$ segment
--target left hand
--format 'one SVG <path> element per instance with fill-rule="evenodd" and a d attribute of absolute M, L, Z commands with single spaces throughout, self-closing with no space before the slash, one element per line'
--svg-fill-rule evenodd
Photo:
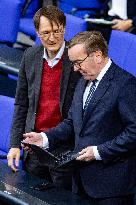
<path fill-rule="evenodd" d="M 95 157 L 93 151 L 93 146 L 88 146 L 88 147 L 84 149 L 80 152 L 79 153 L 80 156 L 76 158 L 76 160 L 83 161 L 90 161 L 95 160 Z"/>
<path fill-rule="evenodd" d="M 116 23 L 112 26 L 112 29 L 124 31 L 128 31 L 132 26 L 132 20 L 130 19 L 126 20 L 114 19 L 112 22 Z"/>

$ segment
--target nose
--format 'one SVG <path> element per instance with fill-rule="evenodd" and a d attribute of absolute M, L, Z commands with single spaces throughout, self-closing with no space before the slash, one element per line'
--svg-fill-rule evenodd
<path fill-rule="evenodd" d="M 54 35 L 51 31 L 49 38 L 49 40 L 52 40 L 50 41 L 54 40 Z"/>

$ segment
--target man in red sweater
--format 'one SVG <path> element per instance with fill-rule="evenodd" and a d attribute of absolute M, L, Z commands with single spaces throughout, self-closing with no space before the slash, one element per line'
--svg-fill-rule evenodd
<path fill-rule="evenodd" d="M 32 47 L 26 50 L 23 57 L 19 73 L 19 77 L 17 87 L 15 101 L 15 107 L 11 132 L 11 139 L 10 143 L 11 147 L 8 154 L 8 165 L 15 171 L 17 171 L 17 167 L 19 163 L 20 156 L 21 142 L 23 139 L 23 133 L 34 131 L 39 132 L 45 131 L 50 128 L 55 126 L 68 116 L 67 114 L 72 101 L 74 90 L 80 75 L 73 71 L 72 66 L 68 58 L 67 50 L 64 39 L 64 36 L 66 20 L 64 13 L 54 6 L 48 6 L 42 8 L 37 11 L 34 17 L 34 22 L 37 33 L 40 38 L 42 45 Z M 57 184 L 64 187 L 70 188 L 71 184 L 72 165 L 58 170 L 51 170 L 47 167 L 42 165 L 34 154 L 25 154 L 24 165 L 25 169 L 30 173 L 52 181 Z M 65 148 L 71 148 L 73 142 L 69 142 Z M 13 164 L 15 159 L 15 165 Z"/>

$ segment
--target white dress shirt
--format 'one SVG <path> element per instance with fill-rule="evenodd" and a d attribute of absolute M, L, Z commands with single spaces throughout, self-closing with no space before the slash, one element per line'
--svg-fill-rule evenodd
<path fill-rule="evenodd" d="M 107 64 L 105 66 L 101 71 L 97 77 L 96 80 L 97 78 L 96 86 L 95 90 L 97 88 L 101 80 L 107 71 L 111 64 L 111 60 L 109 59 Z M 92 82 L 91 81 L 89 82 L 88 83 L 86 87 L 85 91 L 83 95 L 83 109 L 85 104 L 85 103 L 90 90 L 91 85 L 92 87 Z"/>
<path fill-rule="evenodd" d="M 107 63 L 104 67 L 99 74 L 96 79 L 97 79 L 96 85 L 96 89 L 94 90 L 96 90 L 100 82 L 107 71 L 111 65 L 112 62 L 110 58 Z M 83 95 L 83 108 L 85 103 L 85 102 L 89 93 L 90 88 L 92 84 L 92 81 L 91 83 L 90 81 L 86 87 L 85 91 Z M 45 133 L 41 132 L 41 134 L 43 138 L 43 146 L 44 148 L 48 148 L 49 146 L 48 138 L 47 137 Z M 93 150 L 94 154 L 96 160 L 101 160 L 101 158 L 98 152 L 97 147 L 98 146 L 93 146 Z"/>
<path fill-rule="evenodd" d="M 108 12 L 108 15 L 111 16 L 116 16 L 116 15 L 120 17 L 120 18 L 125 20 L 128 19 L 127 12 L 127 0 L 112 0 L 111 3 L 111 8 Z"/>
<path fill-rule="evenodd" d="M 64 52 L 65 46 L 65 41 L 62 45 L 62 46 L 59 51 L 55 57 L 56 58 L 50 59 L 49 58 L 47 54 L 45 47 L 44 49 L 44 53 L 43 58 L 46 59 L 47 63 L 48 61 L 48 64 L 51 68 L 55 66 L 61 58 Z"/>

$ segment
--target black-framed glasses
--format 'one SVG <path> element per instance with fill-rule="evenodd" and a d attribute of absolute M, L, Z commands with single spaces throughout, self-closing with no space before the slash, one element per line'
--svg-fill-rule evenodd
<path fill-rule="evenodd" d="M 60 28 L 62 29 L 58 29 L 50 32 L 51 31 L 46 31 L 39 33 L 41 32 L 37 33 L 40 35 L 38 36 L 44 38 L 48 38 L 52 35 L 51 34 L 55 37 L 59 37 L 64 31 L 64 29 Z"/>
<path fill-rule="evenodd" d="M 88 58 L 90 54 L 88 54 L 83 60 L 79 60 L 71 61 L 71 62 L 73 65 L 74 66 L 78 67 L 76 68 L 81 68 L 81 64 Z"/>

